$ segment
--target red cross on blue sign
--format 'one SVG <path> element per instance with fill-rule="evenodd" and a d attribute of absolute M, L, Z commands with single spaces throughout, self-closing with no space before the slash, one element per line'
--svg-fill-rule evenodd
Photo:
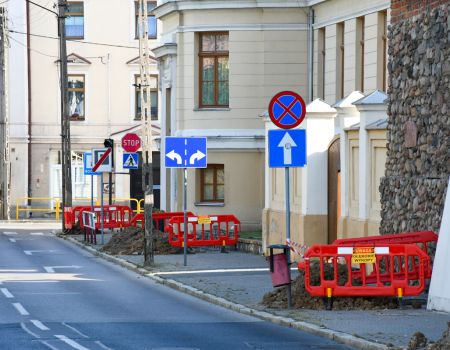
<path fill-rule="evenodd" d="M 271 100 L 269 106 L 268 112 L 271 119 L 274 124 L 279 127 L 285 129 L 289 129 L 293 128 L 297 126 L 304 120 L 306 112 L 306 106 L 304 101 L 301 96 L 294 92 L 290 91 L 284 91 L 275 95 Z"/>

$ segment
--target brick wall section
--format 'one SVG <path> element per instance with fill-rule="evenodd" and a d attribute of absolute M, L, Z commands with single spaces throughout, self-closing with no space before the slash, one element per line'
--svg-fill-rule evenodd
<path fill-rule="evenodd" d="M 441 5 L 449 4 L 450 0 L 391 0 L 391 24 L 395 24 L 402 20 L 416 16 L 428 10 L 428 12 Z"/>
<path fill-rule="evenodd" d="M 440 225 L 450 171 L 450 61 L 450 1 L 445 1 L 446 5 L 437 6 L 430 11 L 421 7 L 416 15 L 391 24 L 388 35 L 389 43 L 389 90 L 387 148 L 388 148 L 385 175 L 380 184 L 382 215 L 380 234 L 432 230 L 438 233 Z M 416 11 L 415 6 L 438 4 L 443 1 L 393 1 L 393 5 L 404 5 L 412 12 Z"/>

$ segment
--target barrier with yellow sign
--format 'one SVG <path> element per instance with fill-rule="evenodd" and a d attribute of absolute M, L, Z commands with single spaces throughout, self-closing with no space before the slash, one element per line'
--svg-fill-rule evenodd
<path fill-rule="evenodd" d="M 210 217 L 208 216 L 198 216 L 198 224 L 211 224 L 211 222 L 212 222 Z"/>
<path fill-rule="evenodd" d="M 351 259 L 352 264 L 373 263 L 371 264 L 376 263 L 375 248 L 373 247 L 354 247 Z"/>

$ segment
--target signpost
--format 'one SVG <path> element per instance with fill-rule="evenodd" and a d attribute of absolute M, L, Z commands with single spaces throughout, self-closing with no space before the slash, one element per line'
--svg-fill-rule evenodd
<path fill-rule="evenodd" d="M 93 201 L 94 195 L 93 176 L 96 175 L 102 175 L 101 173 L 92 171 L 93 162 L 92 157 L 92 153 L 90 152 L 84 152 L 83 157 L 84 171 L 84 175 L 91 175 L 91 211 L 93 211 L 93 207 L 94 205 Z"/>
<path fill-rule="evenodd" d="M 269 151 L 269 168 L 280 167 L 285 167 L 285 193 L 286 223 L 286 240 L 290 240 L 290 206 L 289 167 L 302 167 L 306 165 L 306 131 L 300 129 L 296 130 L 270 130 L 268 135 Z M 291 91 L 282 91 L 275 95 L 270 101 L 268 110 L 271 121 L 277 126 L 282 129 L 291 129 L 299 126 L 305 117 L 306 111 L 306 106 L 302 97 L 296 93 Z M 288 308 L 291 308 L 292 303 L 291 298 L 291 285 L 287 284 L 287 294 Z M 288 264 L 290 264 L 290 252 L 288 249 Z"/>
<path fill-rule="evenodd" d="M 112 148 L 103 148 L 101 149 L 92 149 L 93 159 L 93 164 L 92 170 L 95 172 L 112 172 Z M 104 213 L 103 200 L 104 202 L 103 193 L 103 174 L 101 174 L 101 233 L 101 238 L 102 246 L 104 243 Z"/>
<path fill-rule="evenodd" d="M 184 252 L 184 266 L 187 266 L 187 232 L 188 228 L 187 211 L 187 168 L 207 168 L 207 138 L 193 138 L 171 137 L 165 137 L 165 148 L 166 152 L 165 157 L 165 164 L 166 168 L 184 168 L 184 205 L 183 203 L 184 211 L 184 240 L 183 244 Z"/>
<path fill-rule="evenodd" d="M 137 152 L 137 151 L 141 146 L 141 140 L 139 136 L 137 134 L 133 133 L 126 133 L 128 134 L 124 135 L 121 141 L 122 148 L 127 152 L 132 153 Z"/>

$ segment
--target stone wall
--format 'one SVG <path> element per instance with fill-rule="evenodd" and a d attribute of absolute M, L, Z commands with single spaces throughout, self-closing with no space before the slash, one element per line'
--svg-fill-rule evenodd
<path fill-rule="evenodd" d="M 415 4 L 420 8 L 410 7 L 410 13 L 418 15 L 409 18 L 396 16 L 389 30 L 389 65 L 388 147 L 385 176 L 380 183 L 382 218 L 380 233 L 393 233 L 431 229 L 438 233 L 450 171 L 450 116 L 450 3 L 430 9 L 430 3 L 437 3 L 443 1 L 393 1 L 392 6 L 400 3 Z"/>

